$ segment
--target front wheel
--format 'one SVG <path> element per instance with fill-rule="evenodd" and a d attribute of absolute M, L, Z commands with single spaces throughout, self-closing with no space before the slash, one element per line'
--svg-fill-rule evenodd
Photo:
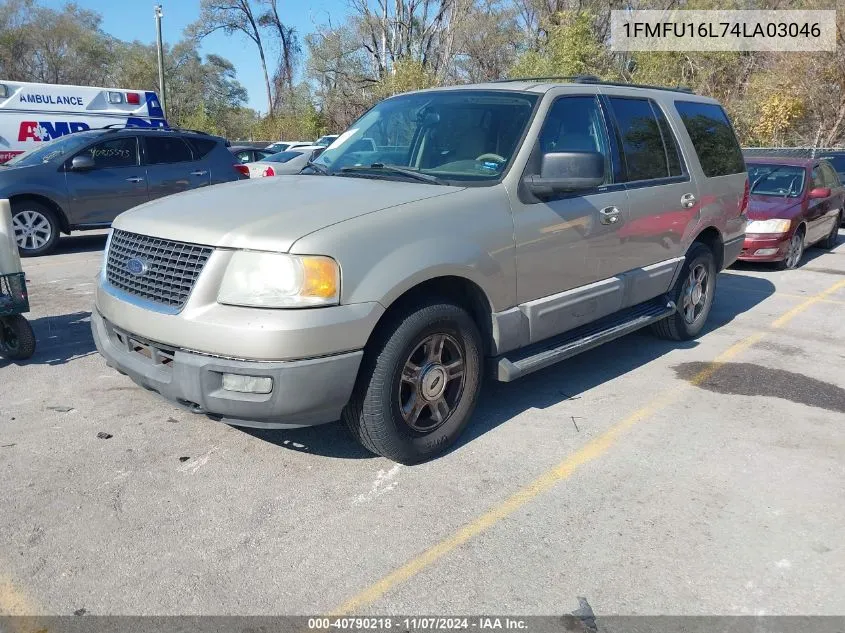
<path fill-rule="evenodd" d="M 709 315 L 715 294 L 717 269 L 713 252 L 704 244 L 695 242 L 688 252 L 680 275 L 671 295 L 677 306 L 677 311 L 670 316 L 652 325 L 653 332 L 661 338 L 680 341 L 694 338 L 701 332 Z"/>
<path fill-rule="evenodd" d="M 25 200 L 12 204 L 12 221 L 15 237 L 21 257 L 30 257 L 44 255 L 53 251 L 59 241 L 60 227 L 56 214 L 50 209 L 39 203 L 29 200 Z"/>
<path fill-rule="evenodd" d="M 795 269 L 799 266 L 804 254 L 804 232 L 800 227 L 793 235 L 790 241 L 786 255 L 784 259 L 778 263 L 778 268 L 782 270 L 790 270 Z"/>
<path fill-rule="evenodd" d="M 26 360 L 34 354 L 36 341 L 32 328 L 28 321 L 21 315 L 14 315 L 0 318 L 0 355 L 12 360 Z"/>
<path fill-rule="evenodd" d="M 403 311 L 386 324 L 367 349 L 353 396 L 343 413 L 343 419 L 354 436 L 369 451 L 404 464 L 418 463 L 436 456 L 453 443 L 467 424 L 474 410 L 481 386 L 482 344 L 478 329 L 466 310 L 448 302 L 431 300 Z"/>

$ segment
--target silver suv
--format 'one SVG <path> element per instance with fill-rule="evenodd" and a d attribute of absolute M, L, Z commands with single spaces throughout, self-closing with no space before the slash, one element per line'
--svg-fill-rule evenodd
<path fill-rule="evenodd" d="M 372 108 L 299 175 L 254 180 L 185 193 L 145 204 L 118 217 L 109 241 L 92 317 L 95 340 L 106 361 L 140 384 L 192 410 L 237 425 L 270 428 L 316 425 L 341 418 L 368 450 L 406 464 L 438 455 L 455 440 L 472 416 L 484 374 L 508 382 L 647 325 L 663 337 L 682 341 L 699 335 L 710 312 L 718 272 L 735 261 L 743 243 L 748 186 L 742 154 L 727 115 L 716 101 L 679 90 L 603 83 L 587 78 L 564 84 L 551 80 L 521 80 L 416 92 L 387 99 Z"/>

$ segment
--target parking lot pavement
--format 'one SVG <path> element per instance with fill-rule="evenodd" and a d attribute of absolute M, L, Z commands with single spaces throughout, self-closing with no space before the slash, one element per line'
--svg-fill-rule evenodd
<path fill-rule="evenodd" d="M 783 272 L 741 265 L 721 275 L 710 328 L 698 341 L 673 345 L 640 332 L 512 384 L 488 384 L 473 422 L 457 448 L 431 463 L 407 468 L 364 453 L 338 424 L 296 431 L 262 432 L 237 429 L 185 412 L 154 397 L 106 366 L 95 350 L 87 325 L 104 236 L 65 238 L 57 255 L 25 262 L 40 350 L 27 365 L 0 363 L 0 613 L 187 614 L 315 614 L 338 610 L 360 613 L 569 613 L 583 595 L 597 614 L 844 614 L 845 605 L 845 369 L 845 232 L 833 253 L 811 248 L 800 270 Z"/>

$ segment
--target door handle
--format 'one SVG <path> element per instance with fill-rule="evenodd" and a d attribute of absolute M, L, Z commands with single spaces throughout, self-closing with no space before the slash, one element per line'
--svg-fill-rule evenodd
<path fill-rule="evenodd" d="M 696 196 L 691 193 L 687 193 L 681 196 L 681 204 L 683 208 L 691 208 L 695 205 L 696 201 Z"/>
<path fill-rule="evenodd" d="M 126 179 L 127 182 L 135 183 L 139 183 L 144 181 L 144 177 L 131 177 Z"/>
<path fill-rule="evenodd" d="M 208 170 L 198 170 L 196 171 L 190 172 L 190 175 L 195 176 L 204 176 L 208 174 Z"/>
<path fill-rule="evenodd" d="M 601 219 L 601 224 L 610 225 L 618 223 L 619 219 L 620 210 L 615 206 L 611 206 L 601 209 L 599 212 Z"/>

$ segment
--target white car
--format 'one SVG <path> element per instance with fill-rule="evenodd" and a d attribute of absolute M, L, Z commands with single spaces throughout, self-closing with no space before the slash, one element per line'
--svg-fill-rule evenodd
<path fill-rule="evenodd" d="M 243 164 L 249 169 L 249 177 L 254 178 L 288 174 L 298 174 L 306 165 L 310 161 L 317 157 L 326 148 L 313 145 L 305 145 L 277 153 L 266 157 L 260 161 Z"/>
<path fill-rule="evenodd" d="M 314 144 L 310 142 L 300 141 L 278 141 L 267 146 L 265 149 L 276 153 L 281 152 L 299 147 L 310 146 Z"/>

